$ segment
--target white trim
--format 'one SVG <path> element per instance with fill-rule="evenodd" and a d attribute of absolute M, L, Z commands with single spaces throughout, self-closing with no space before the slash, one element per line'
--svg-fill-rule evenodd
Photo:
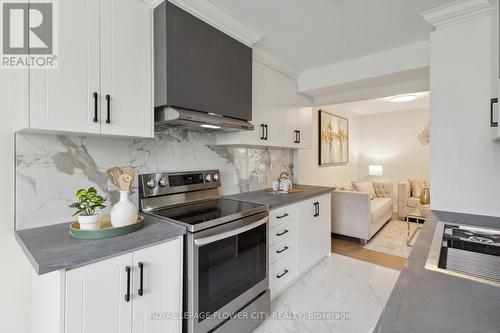
<path fill-rule="evenodd" d="M 259 49 L 253 48 L 253 59 L 291 78 L 295 80 L 299 77 L 299 72 L 293 68 L 279 61 L 273 57 Z"/>
<path fill-rule="evenodd" d="M 491 13 L 494 9 L 494 5 L 491 0 L 461 0 L 454 2 L 420 13 L 422 17 L 436 28 L 448 25 L 460 23 L 466 21 Z"/>
<path fill-rule="evenodd" d="M 261 40 L 263 36 L 261 34 L 235 18 L 225 10 L 211 2 L 206 0 L 168 0 L 172 3 L 207 23 L 218 29 L 248 46 L 251 46 Z M 156 0 L 144 0 L 153 2 Z"/>

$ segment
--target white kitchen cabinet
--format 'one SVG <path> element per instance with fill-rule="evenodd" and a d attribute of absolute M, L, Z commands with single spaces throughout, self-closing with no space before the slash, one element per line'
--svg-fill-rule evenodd
<path fill-rule="evenodd" d="M 295 80 L 277 71 L 258 61 L 254 60 L 253 65 L 252 118 L 252 123 L 255 127 L 255 131 L 245 131 L 220 134 L 217 138 L 217 145 L 238 145 L 257 146 L 301 148 L 306 146 L 297 143 L 296 131 L 299 130 L 303 131 L 302 127 L 307 131 L 311 124 L 307 119 L 303 117 L 299 120 L 298 103 Z M 299 121 L 303 122 L 299 125 Z"/>
<path fill-rule="evenodd" d="M 301 202 L 297 209 L 299 213 L 298 218 L 297 242 L 298 256 L 297 261 L 299 274 L 306 272 L 326 255 L 330 253 L 331 225 L 331 195 L 327 194 Z"/>
<path fill-rule="evenodd" d="M 101 97 L 101 133 L 105 134 L 142 137 L 153 137 L 153 99 L 152 76 L 152 9 L 141 0 L 101 0 Z M 108 118 L 108 102 L 110 111 Z"/>
<path fill-rule="evenodd" d="M 58 50 L 58 69 L 30 69 L 29 79 L 29 123 L 23 125 L 31 129 L 63 131 L 85 133 L 100 133 L 100 120 L 94 121 L 95 112 L 94 93 L 100 93 L 99 35 L 99 0 L 65 0 L 58 3 L 59 11 Z"/>
<path fill-rule="evenodd" d="M 152 320 L 150 316 L 155 312 L 161 312 L 179 318 L 181 314 L 182 304 L 182 295 L 181 291 L 183 286 L 182 275 L 182 260 L 183 256 L 182 251 L 182 242 L 168 242 L 156 246 L 143 249 L 133 253 L 133 267 L 135 267 L 133 286 L 134 295 L 133 302 L 133 333 L 173 333 L 182 331 L 182 320 Z M 143 277 L 142 296 L 138 295 L 141 288 L 140 279 L 141 270 L 140 269 L 141 263 L 143 268 L 142 273 Z"/>
<path fill-rule="evenodd" d="M 270 280 L 271 298 L 275 298 L 290 286 L 299 277 L 304 274 L 331 252 L 331 194 L 327 193 L 298 203 L 270 210 L 269 217 L 270 230 L 269 235 L 270 271 Z"/>
<path fill-rule="evenodd" d="M 65 333 L 89 333 L 106 332 L 129 333 L 132 327 L 132 302 L 124 299 L 127 288 L 127 276 L 126 267 L 132 270 L 132 254 L 127 254 L 68 271 L 66 277 L 65 328 Z"/>
<path fill-rule="evenodd" d="M 29 123 L 24 124 L 22 129 L 31 131 L 46 130 L 66 132 L 144 137 L 153 137 L 152 76 L 152 9 L 146 2 L 138 0 L 68 0 L 58 4 L 58 69 L 31 69 L 29 84 Z"/>
<path fill-rule="evenodd" d="M 312 123 L 312 105 L 311 98 L 305 95 L 297 94 L 297 123 L 296 127 L 299 132 L 299 139 L 297 145 L 298 148 L 308 149 L 312 148 L 312 126 L 314 126 Z"/>
<path fill-rule="evenodd" d="M 182 321 L 180 317 L 182 313 L 183 249 L 183 237 L 178 238 L 156 245 L 65 271 L 58 271 L 33 277 L 33 295 L 38 297 L 33 301 L 32 313 L 34 322 L 33 332 L 42 333 L 176 333 L 182 332 Z"/>

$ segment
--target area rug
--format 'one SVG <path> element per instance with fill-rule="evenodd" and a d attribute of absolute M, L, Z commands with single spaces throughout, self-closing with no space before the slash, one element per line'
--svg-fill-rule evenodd
<path fill-rule="evenodd" d="M 406 241 L 408 228 L 406 222 L 396 219 L 394 219 L 386 223 L 384 227 L 378 231 L 376 235 L 365 245 L 363 247 L 367 249 L 384 253 L 401 257 L 408 258 L 410 252 L 412 248 L 406 245 Z M 413 245 L 418 237 L 420 230 L 417 231 L 410 244 Z M 410 223 L 411 230 L 412 234 L 418 225 L 415 223 Z"/>

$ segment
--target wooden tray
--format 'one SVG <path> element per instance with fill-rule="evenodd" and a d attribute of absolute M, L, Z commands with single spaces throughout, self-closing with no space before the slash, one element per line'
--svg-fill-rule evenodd
<path fill-rule="evenodd" d="M 113 227 L 110 220 L 109 216 L 101 219 L 101 229 L 97 230 L 81 230 L 78 222 L 73 222 L 70 226 L 70 235 L 75 238 L 88 240 L 103 239 L 121 236 L 134 232 L 140 229 L 144 226 L 144 217 L 139 215 L 136 223 L 130 224 L 125 226 L 117 227 Z"/>
<path fill-rule="evenodd" d="M 278 191 L 277 193 L 283 194 L 288 193 L 297 193 L 302 192 L 304 191 L 298 188 L 292 188 L 287 191 L 289 192 Z M 272 188 L 267 188 L 266 191 L 269 192 L 273 192 Z"/>

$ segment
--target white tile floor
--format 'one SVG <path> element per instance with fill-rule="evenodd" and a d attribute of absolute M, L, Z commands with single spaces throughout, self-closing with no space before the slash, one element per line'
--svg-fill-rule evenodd
<path fill-rule="evenodd" d="M 316 333 L 330 332 L 341 333 L 367 333 L 373 330 L 396 281 L 399 275 L 399 271 L 390 269 L 336 254 L 332 254 L 312 270 L 295 283 L 272 303 L 272 312 L 277 315 L 286 315 L 288 319 L 269 318 L 253 332 L 258 333 L 307 332 Z M 299 317 L 312 312 L 321 313 L 349 313 L 349 319 L 339 320 L 332 319 L 320 320 L 313 320 Z"/>

